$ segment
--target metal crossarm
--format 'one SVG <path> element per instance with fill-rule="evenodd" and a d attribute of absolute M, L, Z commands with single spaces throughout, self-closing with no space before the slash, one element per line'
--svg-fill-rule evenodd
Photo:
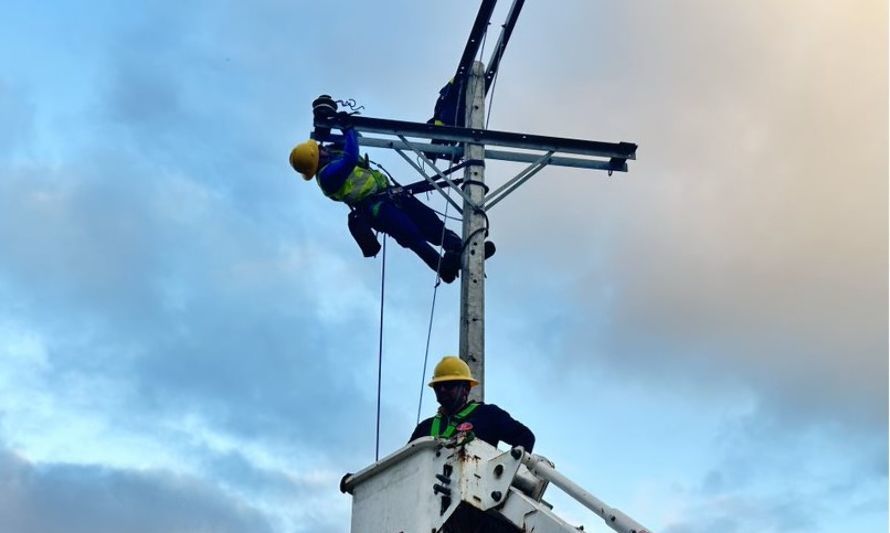
<path fill-rule="evenodd" d="M 547 165 L 552 166 L 557 166 L 575 168 L 582 168 L 596 170 L 627 172 L 628 168 L 625 160 L 612 160 L 606 161 L 594 159 L 585 159 L 553 156 L 548 159 Z M 485 155 L 486 159 L 516 162 L 534 163 L 541 157 L 536 154 L 495 150 L 485 150 Z"/>
<path fill-rule="evenodd" d="M 456 84 L 467 75 L 480 48 L 490 20 L 496 4 L 497 0 L 483 0 L 478 12 L 466 44 L 457 69 L 454 80 Z"/>
<path fill-rule="evenodd" d="M 610 159 L 610 170 L 617 170 L 625 162 L 636 158 L 636 144 L 625 142 L 614 143 L 489 130 L 472 128 L 462 128 L 404 121 L 357 116 L 348 118 L 348 123 L 360 132 L 374 133 L 405 137 L 423 138 L 465 143 L 472 143 L 522 149 L 548 151 L 599 157 Z M 320 118 L 315 120 L 315 126 L 323 128 L 336 128 L 345 124 L 335 118 Z M 422 152 L 435 152 L 428 146 L 424 146 Z"/>
<path fill-rule="evenodd" d="M 362 146 L 369 147 L 418 151 L 424 153 L 427 157 L 458 160 L 463 159 L 463 146 L 454 146 L 416 143 L 397 141 L 377 137 L 361 136 L 358 143 Z M 601 159 L 588 159 L 553 156 L 548 159 L 548 166 L 555 166 L 619 172 L 628 172 L 627 161 L 619 159 L 612 159 L 605 161 Z M 485 149 L 484 153 L 485 159 L 524 163 L 533 163 L 540 159 L 540 155 L 532 153 Z M 343 142 L 343 136 L 332 134 L 325 136 L 314 134 L 311 137 L 321 142 Z"/>
<path fill-rule="evenodd" d="M 361 136 L 358 143 L 362 146 L 369 147 L 407 150 L 423 152 L 428 157 L 434 157 L 448 159 L 461 159 L 463 155 L 463 146 L 458 146 L 442 145 L 396 141 L 389 139 L 365 136 Z M 313 132 L 310 137 L 319 142 L 323 142 L 342 143 L 345 139 L 342 135 L 332 134 L 323 135 Z"/>

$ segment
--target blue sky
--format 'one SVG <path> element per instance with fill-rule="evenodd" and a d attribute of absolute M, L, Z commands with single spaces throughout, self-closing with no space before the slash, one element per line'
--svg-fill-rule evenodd
<path fill-rule="evenodd" d="M 0 530 L 20 532 L 340 532 L 348 530 L 350 500 L 337 489 L 340 476 L 373 461 L 380 259 L 364 260 L 346 231 L 345 208 L 324 198 L 289 169 L 286 155 L 311 129 L 311 100 L 321 92 L 359 100 L 368 116 L 424 121 L 455 67 L 478 2 L 206 2 L 13 2 L 0 23 L 0 497 Z M 597 496 L 659 532 L 885 531 L 887 527 L 887 198 L 887 5 L 876 1 L 753 2 L 684 0 L 646 5 L 567 0 L 557 3 L 527 1 L 494 89 L 490 128 L 641 145 L 626 176 L 549 167 L 491 212 L 492 236 L 500 251 L 487 265 L 486 396 L 535 430 L 538 451 Z M 387 454 L 402 445 L 415 425 L 434 277 L 413 255 L 390 242 L 388 251 L 381 450 Z M 432 359 L 457 351 L 458 288 L 443 285 L 439 290 L 429 353 Z M 589 531 L 605 531 L 598 518 L 550 490 L 557 512 Z M 370 154 L 403 181 L 413 181 L 413 171 L 392 154 L 372 149 Z M 500 184 L 522 168 L 491 163 L 486 178 Z M 510 3 L 502 0 L 493 20 L 501 21 Z M 429 417 L 435 400 L 427 393 L 422 410 Z"/>

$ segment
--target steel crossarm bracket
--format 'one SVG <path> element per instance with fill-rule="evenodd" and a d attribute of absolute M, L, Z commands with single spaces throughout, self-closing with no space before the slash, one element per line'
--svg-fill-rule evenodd
<path fill-rule="evenodd" d="M 422 168 L 409 158 L 402 150 L 396 149 L 396 152 L 406 161 L 426 180 L 453 206 L 462 214 L 462 209 L 441 187 L 438 183 L 424 172 Z"/>
<path fill-rule="evenodd" d="M 498 68 L 506 47 L 517 21 L 525 0 L 514 0 L 508 13 L 507 18 L 503 26 L 497 42 L 491 56 L 484 76 L 485 82 L 485 95 L 491 89 L 493 80 L 497 73 Z"/>
<path fill-rule="evenodd" d="M 552 151 L 527 167 L 513 178 L 487 196 L 483 206 L 487 211 L 489 210 L 517 188 L 527 181 L 547 165 L 553 153 Z"/>
<path fill-rule="evenodd" d="M 462 55 L 454 78 L 455 84 L 460 83 L 467 75 L 480 48 L 496 4 L 497 0 L 483 0 L 476 17 Z"/>
<path fill-rule="evenodd" d="M 407 162 L 454 207 L 462 214 L 464 210 L 444 191 L 437 181 L 428 175 L 418 164 L 405 154 L 404 150 L 398 149 L 394 150 Z M 437 176 L 443 179 L 449 186 L 457 191 L 470 206 L 476 207 L 467 197 L 464 191 L 455 183 L 436 167 L 434 163 L 427 158 L 421 151 L 414 151 L 420 158 L 435 171 Z"/>
<path fill-rule="evenodd" d="M 415 150 L 415 154 L 422 159 L 425 164 L 429 166 L 434 170 L 438 177 L 447 182 L 449 186 L 458 192 L 469 205 L 476 209 L 478 208 L 470 199 L 468 195 L 450 178 L 444 173 L 436 167 L 435 163 L 428 158 L 423 152 Z M 435 180 L 423 173 L 424 177 L 432 184 L 434 184 Z M 400 136 L 400 139 L 404 142 L 408 142 L 405 138 Z"/>
<path fill-rule="evenodd" d="M 445 159 L 460 159 L 463 155 L 463 146 L 457 146 L 443 145 L 397 141 L 376 137 L 362 136 L 359 137 L 358 141 L 360 146 L 379 148 L 396 149 L 416 151 L 422 152 L 429 157 L 434 156 Z M 336 143 L 344 141 L 344 136 L 335 134 L 321 135 L 314 132 L 309 136 L 319 142 L 331 142 Z"/>
<path fill-rule="evenodd" d="M 359 139 L 359 145 L 367 147 L 419 151 L 430 157 L 435 156 L 440 158 L 457 160 L 462 159 L 464 151 L 463 146 L 453 146 L 412 142 L 405 143 L 401 141 L 363 135 Z M 628 168 L 625 161 L 616 159 L 605 161 L 598 159 L 589 159 L 552 156 L 548 162 L 548 166 L 555 166 L 619 172 L 626 172 Z M 485 149 L 484 155 L 487 160 L 497 160 L 524 163 L 533 163 L 540 159 L 539 155 L 532 153 Z M 321 142 L 343 142 L 343 135 L 330 134 L 323 136 L 313 133 L 310 137 Z"/>
<path fill-rule="evenodd" d="M 324 117 L 315 121 L 315 126 L 325 128 L 337 128 L 347 123 L 360 132 L 385 134 L 397 136 L 433 139 L 462 143 L 466 142 L 494 146 L 575 154 L 610 159 L 610 170 L 621 170 L 627 160 L 636 158 L 636 144 L 625 142 L 614 143 L 554 137 L 480 129 L 433 125 L 429 124 L 358 116 L 354 116 L 344 121 Z"/>
<path fill-rule="evenodd" d="M 581 168 L 614 172 L 626 172 L 628 169 L 626 162 L 615 160 L 606 161 L 593 159 L 571 158 L 565 157 L 551 156 L 548 161 L 548 166 L 557 166 L 575 168 Z M 495 150 L 485 150 L 485 159 L 515 162 L 533 163 L 539 159 L 539 155 L 522 152 L 514 152 Z"/>

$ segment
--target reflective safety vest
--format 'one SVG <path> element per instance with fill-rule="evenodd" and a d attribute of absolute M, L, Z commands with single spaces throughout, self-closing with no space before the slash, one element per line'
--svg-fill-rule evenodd
<path fill-rule="evenodd" d="M 431 431 L 430 435 L 433 437 L 450 438 L 454 433 L 458 425 L 460 425 L 480 404 L 476 402 L 471 402 L 459 412 L 451 418 L 449 423 L 443 432 L 440 432 L 441 428 L 442 416 L 439 412 L 434 418 L 431 425 Z"/>
<path fill-rule="evenodd" d="M 356 165 L 341 187 L 333 193 L 329 194 L 322 188 L 323 193 L 330 198 L 336 201 L 340 201 L 350 205 L 354 205 L 372 195 L 383 191 L 390 186 L 387 178 L 382 172 Z"/>

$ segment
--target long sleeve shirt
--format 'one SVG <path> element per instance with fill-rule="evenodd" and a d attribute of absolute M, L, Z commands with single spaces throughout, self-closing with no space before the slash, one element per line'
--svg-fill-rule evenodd
<path fill-rule="evenodd" d="M 478 407 L 463 420 L 472 424 L 475 437 L 496 447 L 500 440 L 512 446 L 521 446 L 528 452 L 532 451 L 535 441 L 535 436 L 529 428 L 511 417 L 509 413 L 493 404 L 480 403 Z M 426 436 L 430 437 L 433 417 L 424 420 L 419 423 L 412 434 L 409 441 Z M 446 427 L 450 421 L 449 416 L 444 416 L 441 423 L 442 427 Z"/>
<path fill-rule="evenodd" d="M 344 138 L 344 143 L 342 152 L 337 152 L 335 156 L 324 166 L 318 171 L 316 179 L 323 190 L 326 194 L 332 194 L 339 190 L 343 185 L 352 172 L 359 159 L 359 152 L 358 135 L 354 128 L 349 127 L 343 130 Z"/>

